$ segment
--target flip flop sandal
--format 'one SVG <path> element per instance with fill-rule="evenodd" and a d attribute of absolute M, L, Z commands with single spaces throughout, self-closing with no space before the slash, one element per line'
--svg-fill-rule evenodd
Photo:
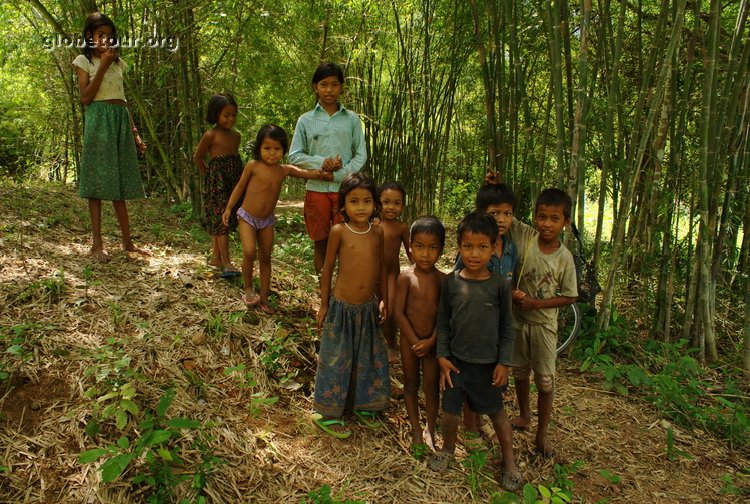
<path fill-rule="evenodd" d="M 338 439 L 347 439 L 352 435 L 351 431 L 344 431 L 342 432 L 336 431 L 330 428 L 331 425 L 345 426 L 345 422 L 343 420 L 334 418 L 330 419 L 325 419 L 321 414 L 315 413 L 312 418 L 314 424 L 327 434 Z"/>
<path fill-rule="evenodd" d="M 240 275 L 241 273 L 240 271 L 235 268 L 226 268 L 222 267 L 220 271 L 220 275 L 218 275 L 222 278 L 232 278 Z"/>
<path fill-rule="evenodd" d="M 370 411 L 362 410 L 354 410 L 353 412 L 362 423 L 368 427 L 373 428 L 379 428 L 383 425 L 378 419 L 378 414 L 374 412 Z"/>
<path fill-rule="evenodd" d="M 447 469 L 454 458 L 454 454 L 442 450 L 435 453 L 429 460 L 428 465 L 432 471 L 443 472 Z"/>
<path fill-rule="evenodd" d="M 486 423 L 482 423 L 480 427 L 480 433 L 482 437 L 488 444 L 492 445 L 499 444 L 499 441 L 496 432 L 494 431 L 494 427 Z"/>
<path fill-rule="evenodd" d="M 519 473 L 515 473 L 504 471 L 501 478 L 501 488 L 507 491 L 511 492 L 515 492 L 521 487 L 522 483 L 522 477 Z"/>
<path fill-rule="evenodd" d="M 260 301 L 260 296 L 254 293 L 254 297 L 250 300 L 249 301 L 245 293 L 242 296 L 242 300 L 245 305 L 249 307 L 251 307 L 257 305 Z"/>

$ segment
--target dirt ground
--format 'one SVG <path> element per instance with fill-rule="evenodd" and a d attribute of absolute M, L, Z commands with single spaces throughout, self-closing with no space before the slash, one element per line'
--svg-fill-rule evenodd
<path fill-rule="evenodd" d="M 150 200 L 129 204 L 135 240 L 152 254 L 146 257 L 122 252 L 118 249 L 119 232 L 110 206 L 104 205 L 103 231 L 113 261 L 98 265 L 89 255 L 89 220 L 85 204 L 71 187 L 15 185 L 4 181 L 0 185 L 0 350 L 7 378 L 0 382 L 0 502 L 126 503 L 146 501 L 147 486 L 129 483 L 148 464 L 144 458 L 133 462 L 121 478 L 104 484 L 98 468 L 103 460 L 82 465 L 77 458 L 88 449 L 112 445 L 122 435 L 135 440 L 141 431 L 132 416 L 122 430 L 109 419 L 94 438 L 83 431 L 102 401 L 83 395 L 92 386 L 102 387 L 117 375 L 134 385 L 138 419 L 157 404 L 165 389 L 173 386 L 177 394 L 167 416 L 196 419 L 204 426 L 198 431 L 186 431 L 180 440 L 182 463 L 173 463 L 175 474 L 189 477 L 175 488 L 176 498 L 192 498 L 190 483 L 194 469 L 208 453 L 224 460 L 208 475 L 203 493 L 209 502 L 338 502 L 347 498 L 367 502 L 500 502 L 498 462 L 494 449 L 483 469 L 470 468 L 462 447 L 451 469 L 440 476 L 410 457 L 406 414 L 399 396 L 400 368 L 392 367 L 395 397 L 379 431 L 349 421 L 354 435 L 343 442 L 324 435 L 310 421 L 315 362 L 315 278 L 302 268 L 292 249 L 275 248 L 273 289 L 280 309 L 272 316 L 246 311 L 240 300 L 241 280 L 219 280 L 205 264 L 211 240 L 199 232 L 178 207 L 168 209 L 164 201 Z M 576 362 L 561 361 L 550 437 L 563 461 L 557 477 L 552 463 L 533 456 L 533 433 L 514 433 L 514 449 L 525 481 L 550 487 L 566 473 L 574 502 L 739 502 L 748 497 L 728 493 L 728 482 L 748 493 L 748 456 L 703 432 L 688 431 L 659 418 L 645 403 L 601 390 L 596 376 L 578 373 Z M 329 484 L 334 501 L 307 496 Z M 667 430 L 674 431 L 675 461 L 667 458 Z M 292 225 L 278 229 L 302 242 L 300 229 Z M 280 212 L 301 212 L 300 204 L 284 204 Z M 510 415 L 517 411 L 512 393 L 507 398 Z"/>

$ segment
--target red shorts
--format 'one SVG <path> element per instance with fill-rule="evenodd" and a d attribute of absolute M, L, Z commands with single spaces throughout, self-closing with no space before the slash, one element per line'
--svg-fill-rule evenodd
<path fill-rule="evenodd" d="M 327 239 L 334 224 L 342 222 L 344 217 L 339 213 L 338 198 L 338 192 L 325 192 L 306 191 L 304 203 L 304 215 L 307 233 L 313 241 L 322 241 Z"/>

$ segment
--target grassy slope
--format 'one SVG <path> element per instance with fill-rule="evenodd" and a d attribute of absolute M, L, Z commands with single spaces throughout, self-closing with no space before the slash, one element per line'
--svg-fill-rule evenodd
<path fill-rule="evenodd" d="M 80 452 L 110 445 L 123 435 L 134 441 L 142 432 L 137 426 L 147 410 L 155 408 L 166 387 L 177 391 L 167 417 L 186 417 L 202 422 L 202 430 L 183 430 L 184 437 L 168 445 L 181 448 L 182 465 L 175 464 L 174 473 L 191 477 L 202 460 L 214 454 L 226 461 L 210 473 L 203 493 L 213 502 L 298 502 L 327 483 L 336 495 L 372 502 L 488 502 L 499 478 L 494 458 L 471 483 L 474 472 L 461 463 L 441 477 L 408 456 L 407 422 L 401 401 L 394 401 L 384 428 L 376 433 L 354 424 L 354 437 L 342 443 L 321 434 L 309 422 L 315 365 L 314 280 L 305 254 L 310 252 L 298 218 L 284 219 L 278 230 L 272 286 L 281 310 L 273 317 L 245 311 L 239 299 L 241 282 L 216 280 L 204 264 L 211 240 L 178 209 L 168 210 L 158 201 L 136 202 L 129 206 L 136 242 L 152 251 L 153 257 L 130 257 L 117 249 L 118 235 L 110 207 L 105 206 L 104 237 L 114 258 L 108 265 L 95 264 L 86 254 L 89 240 L 86 206 L 69 187 L 4 185 L 0 186 L 0 316 L 2 364 L 10 376 L 0 383 L 0 421 L 3 425 L 0 465 L 8 468 L 0 480 L 0 502 L 140 502 L 148 496 L 146 486 L 130 486 L 127 481 L 148 469 L 145 460 L 134 460 L 122 478 L 103 485 L 96 464 L 78 464 Z M 684 502 L 689 501 L 734 502 L 738 497 L 721 494 L 723 475 L 730 474 L 741 484 L 737 471 L 748 466 L 748 461 L 708 436 L 676 430 L 675 447 L 693 456 L 671 462 L 666 459 L 666 424 L 640 403 L 607 393 L 562 361 L 552 438 L 566 463 L 584 462 L 572 476 L 576 501 Z M 138 412 L 119 430 L 112 419 L 104 420 L 96 438 L 83 433 L 97 405 L 100 411 L 113 399 L 95 400 L 127 382 L 133 384 Z M 553 466 L 534 459 L 532 434 L 515 434 L 514 445 L 521 470 L 530 482 L 552 484 Z M 174 487 L 178 497 L 191 497 L 190 479 Z M 601 476 L 602 469 L 622 478 L 617 484 Z M 92 387 L 98 388 L 90 399 L 83 394 Z M 276 404 L 264 405 L 264 399 L 278 397 Z M 397 384 L 398 368 L 391 373 Z M 283 211 L 299 212 L 293 205 Z"/>

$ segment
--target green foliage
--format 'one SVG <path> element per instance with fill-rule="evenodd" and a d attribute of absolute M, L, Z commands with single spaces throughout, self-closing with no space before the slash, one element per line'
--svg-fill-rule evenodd
<path fill-rule="evenodd" d="M 274 254 L 277 254 L 279 258 L 293 265 L 305 267 L 309 270 L 312 264 L 314 250 L 313 243 L 309 238 L 305 229 L 303 214 L 288 212 L 279 215 L 276 223 L 277 237 L 277 242 L 274 246 Z"/>
<path fill-rule="evenodd" d="M 35 323 L 22 323 L 0 330 L 0 381 L 7 380 L 11 374 L 21 369 L 25 363 L 32 359 L 34 355 L 34 349 L 37 345 L 41 336 L 36 333 L 58 329 L 53 325 L 47 325 Z"/>
<path fill-rule="evenodd" d="M 60 268 L 60 271 L 56 272 L 52 277 L 30 282 L 22 292 L 17 297 L 18 302 L 27 302 L 38 299 L 42 299 L 52 304 L 56 303 L 62 299 L 66 291 L 66 287 L 64 270 Z"/>
<path fill-rule="evenodd" d="M 555 463 L 553 467 L 555 476 L 553 487 L 560 488 L 562 493 L 565 493 L 568 497 L 572 499 L 572 491 L 575 485 L 575 483 L 568 477 L 580 471 L 585 465 L 583 461 L 578 460 L 575 463 L 562 465 Z"/>
<path fill-rule="evenodd" d="M 131 485 L 142 485 L 146 487 L 147 502 L 152 503 L 173 502 L 175 487 L 183 481 L 192 480 L 191 487 L 195 492 L 195 502 L 205 502 L 205 498 L 200 495 L 206 483 L 206 478 L 223 460 L 211 454 L 203 441 L 195 441 L 189 447 L 198 449 L 201 454 L 201 461 L 192 472 L 185 469 L 185 462 L 182 457 L 185 446 L 182 431 L 188 429 L 198 431 L 199 437 L 202 426 L 197 420 L 186 418 L 167 418 L 166 414 L 175 398 L 175 390 L 171 388 L 165 391 L 158 404 L 153 410 L 147 410 L 143 419 L 138 425 L 137 434 L 119 436 L 116 442 L 103 448 L 94 448 L 81 453 L 78 460 L 80 464 L 92 463 L 102 458 L 106 459 L 99 469 L 104 483 L 109 483 L 118 479 L 132 467 L 134 473 L 130 480 Z M 134 464 L 140 461 L 144 462 L 138 466 Z"/>
<path fill-rule="evenodd" d="M 279 401 L 278 396 L 268 397 L 261 391 L 252 392 L 258 385 L 255 375 L 252 371 L 246 371 L 246 367 L 243 363 L 237 366 L 229 367 L 224 370 L 224 374 L 228 376 L 234 374 L 239 387 L 248 390 L 250 393 L 249 397 L 250 401 L 248 407 L 250 414 L 254 416 L 260 413 L 261 409 L 272 405 Z"/>
<path fill-rule="evenodd" d="M 668 460 L 672 461 L 676 461 L 678 458 L 678 456 L 686 458 L 692 460 L 693 458 L 691 455 L 681 450 L 675 448 L 674 441 L 674 431 L 670 426 L 667 430 L 667 448 L 666 453 Z"/>
<path fill-rule="evenodd" d="M 522 496 L 520 499 L 514 494 L 507 492 L 500 494 L 493 494 L 491 504 L 563 504 L 572 502 L 570 496 L 563 489 L 556 487 L 550 487 L 540 484 L 536 486 L 530 483 L 526 483 L 522 490 Z"/>
<path fill-rule="evenodd" d="M 341 500 L 343 492 L 336 495 L 332 495 L 332 490 L 330 486 L 326 484 L 324 484 L 317 490 L 308 491 L 306 503 L 311 504 L 364 504 L 364 501 L 360 501 L 347 499 Z"/>
<path fill-rule="evenodd" d="M 457 179 L 452 181 L 450 186 L 445 195 L 444 199 L 441 203 L 441 211 L 446 214 L 456 217 L 461 217 L 467 212 L 473 209 L 477 187 L 476 181 L 472 180 Z"/>
<path fill-rule="evenodd" d="M 486 465 L 489 452 L 487 450 L 479 449 L 477 450 L 471 450 L 465 458 L 461 462 L 463 466 L 467 469 L 467 481 L 473 494 L 477 494 L 481 488 L 483 482 L 486 478 L 482 473 L 482 472 Z"/>

